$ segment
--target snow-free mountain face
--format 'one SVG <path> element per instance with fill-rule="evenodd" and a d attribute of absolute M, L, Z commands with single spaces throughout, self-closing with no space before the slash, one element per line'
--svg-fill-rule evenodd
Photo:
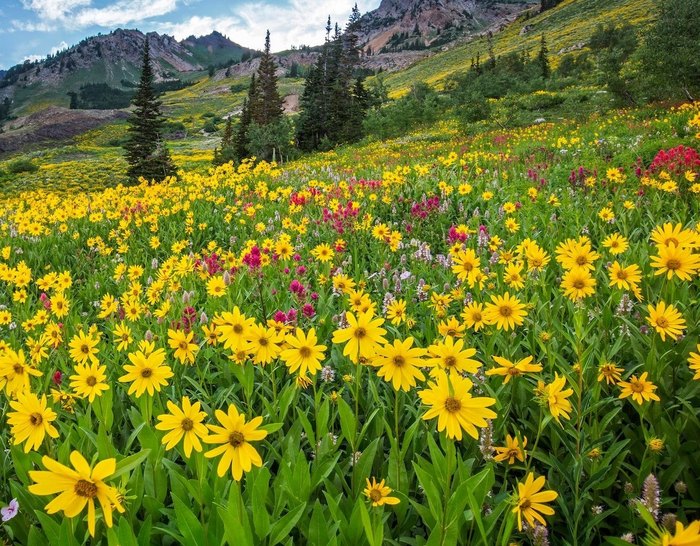
<path fill-rule="evenodd" d="M 36 62 L 27 62 L 9 69 L 0 81 L 0 98 L 10 96 L 18 107 L 24 102 L 43 96 L 50 102 L 51 96 L 62 96 L 86 83 L 103 83 L 116 88 L 127 88 L 139 81 L 144 41 L 148 38 L 156 81 L 177 80 L 187 73 L 205 70 L 210 66 L 218 66 L 238 62 L 246 52 L 249 56 L 252 51 L 239 45 L 217 32 L 203 37 L 191 37 L 180 42 L 171 36 L 153 32 L 146 35 L 137 30 L 117 29 L 108 34 L 92 36 L 69 48 Z"/>
<path fill-rule="evenodd" d="M 392 51 L 418 50 L 447 44 L 465 35 L 488 28 L 531 5 L 535 2 L 525 0 L 516 2 L 487 0 L 382 0 L 380 6 L 375 10 L 364 15 L 362 19 L 364 50 L 373 54 Z"/>

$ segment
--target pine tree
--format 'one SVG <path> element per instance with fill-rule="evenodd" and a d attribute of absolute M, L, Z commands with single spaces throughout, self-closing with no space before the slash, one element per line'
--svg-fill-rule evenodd
<path fill-rule="evenodd" d="M 259 109 L 256 109 L 252 118 L 254 122 L 264 126 L 281 119 L 283 112 L 283 101 L 279 94 L 277 85 L 276 64 L 271 54 L 270 47 L 270 33 L 268 29 L 266 34 L 264 50 L 257 73 L 258 75 L 258 84 L 260 92 L 260 100 Z"/>
<path fill-rule="evenodd" d="M 232 116 L 228 116 L 220 144 L 220 148 L 216 148 L 214 151 L 214 157 L 212 163 L 217 166 L 236 160 L 236 152 L 232 124 Z"/>
<path fill-rule="evenodd" d="M 129 165 L 127 172 L 130 181 L 136 184 L 141 176 L 149 181 L 159 181 L 176 174 L 176 169 L 168 150 L 163 141 L 161 130 L 165 121 L 160 109 L 161 103 L 157 99 L 154 89 L 154 76 L 150 62 L 149 42 L 146 38 L 143 52 L 141 76 L 137 92 L 132 101 L 135 108 L 128 121 L 128 140 L 124 146 L 126 158 Z"/>
<path fill-rule="evenodd" d="M 548 50 L 544 34 L 541 34 L 540 49 L 537 58 L 537 63 L 540 69 L 540 75 L 545 79 L 549 78 L 551 71 L 549 59 L 548 54 Z"/>
<path fill-rule="evenodd" d="M 700 99 L 700 41 L 697 36 L 700 25 L 700 11 L 697 0 L 662 0 L 659 5 L 658 17 L 645 34 L 645 40 L 640 52 L 644 77 L 644 83 L 648 84 L 650 95 L 654 97 L 677 97 L 692 101 Z"/>
<path fill-rule="evenodd" d="M 315 65 L 310 68 L 305 83 L 304 91 L 300 99 L 300 113 L 297 124 L 297 141 L 302 150 L 308 151 L 320 148 L 325 149 L 343 142 L 352 142 L 362 137 L 364 120 L 369 104 L 368 94 L 361 79 L 356 79 L 355 74 L 360 62 L 361 52 L 359 47 L 360 19 L 359 9 L 355 6 L 345 29 L 342 33 L 339 26 L 335 24 L 335 32 L 331 38 L 332 25 L 329 17 L 326 29 L 326 41 Z"/>

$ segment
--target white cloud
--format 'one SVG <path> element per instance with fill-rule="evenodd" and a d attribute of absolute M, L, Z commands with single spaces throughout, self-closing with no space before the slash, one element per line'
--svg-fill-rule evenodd
<path fill-rule="evenodd" d="M 68 14 L 78 8 L 91 5 L 91 0 L 22 0 L 23 7 L 36 13 L 38 17 L 42 20 L 56 21 L 64 19 Z"/>
<path fill-rule="evenodd" d="M 35 22 L 13 21 L 12 26 L 17 30 L 46 32 L 56 30 L 57 27 L 76 29 L 98 26 L 108 28 L 142 21 L 149 18 L 161 16 L 171 13 L 177 8 L 178 0 L 119 0 L 112 4 L 102 7 L 91 7 L 92 0 L 21 0 L 25 8 L 34 12 L 39 20 Z"/>
<path fill-rule="evenodd" d="M 21 60 L 26 61 L 34 62 L 43 59 L 43 56 L 39 55 L 27 55 Z"/>
<path fill-rule="evenodd" d="M 82 28 L 92 26 L 110 27 L 127 24 L 167 14 L 177 9 L 177 0 L 122 0 L 112 5 L 101 8 L 92 8 L 81 10 L 72 18 L 71 25 L 75 28 Z"/>
<path fill-rule="evenodd" d="M 51 48 L 50 52 L 52 55 L 64 50 L 68 48 L 69 46 L 65 41 L 61 41 L 59 44 Z"/>
<path fill-rule="evenodd" d="M 180 40 L 192 35 L 205 35 L 216 29 L 238 44 L 257 49 L 262 49 L 266 30 L 270 29 L 272 51 L 279 51 L 294 45 L 317 45 L 322 43 L 325 36 L 324 28 L 329 14 L 333 22 L 344 27 L 352 8 L 352 1 L 344 2 L 321 0 L 292 0 L 286 4 L 278 5 L 266 2 L 248 2 L 236 8 L 234 13 L 220 17 L 194 16 L 184 22 L 176 23 L 162 23 L 155 26 L 158 31 L 173 35 Z M 379 0 L 360 0 L 356 3 L 362 13 L 377 7 Z"/>

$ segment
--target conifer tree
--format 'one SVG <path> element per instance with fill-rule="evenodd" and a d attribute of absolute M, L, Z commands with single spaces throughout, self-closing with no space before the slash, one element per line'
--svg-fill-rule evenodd
<path fill-rule="evenodd" d="M 150 182 L 159 181 L 176 174 L 176 168 L 162 137 L 162 128 L 165 121 L 160 108 L 161 104 L 158 100 L 154 88 L 154 76 L 150 62 L 150 55 L 148 38 L 145 39 L 142 61 L 142 70 L 138 89 L 131 103 L 135 108 L 128 121 L 128 140 L 124 146 L 126 158 L 129 165 L 127 172 L 129 179 L 132 183 L 137 183 L 139 178 L 143 177 Z"/>
<path fill-rule="evenodd" d="M 548 50 L 544 34 L 541 34 L 540 49 L 537 58 L 537 64 L 539 65 L 541 77 L 545 79 L 549 78 L 551 71 L 549 59 L 548 54 Z"/>
<path fill-rule="evenodd" d="M 303 93 L 300 99 L 300 114 L 297 125 L 297 140 L 300 148 L 307 151 L 320 148 L 328 148 L 343 142 L 351 142 L 363 137 L 363 123 L 369 104 L 368 95 L 362 80 L 355 77 L 356 70 L 359 66 L 361 52 L 359 47 L 360 13 L 356 4 L 345 29 L 342 33 L 337 24 L 331 39 L 332 26 L 329 17 L 326 29 L 326 41 L 317 62 L 308 72 Z"/>
<path fill-rule="evenodd" d="M 280 119 L 283 114 L 283 101 L 279 94 L 277 84 L 276 65 L 270 51 L 270 33 L 268 29 L 266 34 L 264 51 L 258 68 L 259 106 L 253 113 L 252 120 L 261 125 L 267 125 Z"/>
<path fill-rule="evenodd" d="M 235 144 L 233 135 L 232 120 L 232 116 L 228 116 L 220 144 L 220 148 L 216 148 L 214 151 L 214 157 L 212 163 L 217 166 L 236 160 L 236 155 Z"/>

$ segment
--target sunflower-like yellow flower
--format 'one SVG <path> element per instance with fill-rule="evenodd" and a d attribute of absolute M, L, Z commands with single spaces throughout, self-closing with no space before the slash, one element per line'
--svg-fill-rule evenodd
<path fill-rule="evenodd" d="M 474 286 L 477 278 L 480 273 L 480 260 L 473 249 L 467 249 L 458 252 L 452 259 L 452 264 L 451 268 L 459 280 L 468 283 L 470 287 Z"/>
<path fill-rule="evenodd" d="M 221 297 L 226 294 L 227 286 L 222 276 L 218 275 L 212 277 L 207 281 L 206 286 L 206 290 L 208 295 L 212 297 L 217 298 Z"/>
<path fill-rule="evenodd" d="M 93 363 L 97 361 L 96 355 L 100 350 L 96 347 L 100 339 L 92 336 L 89 332 L 87 335 L 81 330 L 72 339 L 69 344 L 70 349 L 69 354 L 74 361 L 79 364 L 83 364 L 89 360 Z"/>
<path fill-rule="evenodd" d="M 221 425 L 207 425 L 213 434 L 203 439 L 207 444 L 222 444 L 204 454 L 207 459 L 222 455 L 217 467 L 217 473 L 219 477 L 224 476 L 229 468 L 235 481 L 240 480 L 244 472 L 250 471 L 253 466 L 262 467 L 262 460 L 259 454 L 250 442 L 264 439 L 267 435 L 267 431 L 258 427 L 262 424 L 262 417 L 256 417 L 247 423 L 244 415 L 239 413 L 236 407 L 231 403 L 226 414 L 221 410 L 216 410 L 215 414 Z"/>
<path fill-rule="evenodd" d="M 682 280 L 692 280 L 700 268 L 700 255 L 692 253 L 692 248 L 677 246 L 673 244 L 658 246 L 658 256 L 651 256 L 651 266 L 656 270 L 654 275 L 661 275 L 665 274 L 669 280 L 675 276 Z"/>
<path fill-rule="evenodd" d="M 14 350 L 8 347 L 4 351 L 0 351 L 0 388 L 4 387 L 5 391 L 8 396 L 13 396 L 20 392 L 28 391 L 30 384 L 30 376 L 42 376 L 44 374 L 26 362 L 25 354 L 21 349 L 15 352 Z"/>
<path fill-rule="evenodd" d="M 649 315 L 647 318 L 647 322 L 654 327 L 661 337 L 664 342 L 667 335 L 674 340 L 678 339 L 686 325 L 685 319 L 675 307 L 674 305 L 660 301 L 655 307 L 650 304 L 647 308 Z"/>
<path fill-rule="evenodd" d="M 524 319 L 527 315 L 525 307 L 516 296 L 512 296 L 507 292 L 501 296 L 491 295 L 492 302 L 487 304 L 484 313 L 485 322 L 488 324 L 495 324 L 499 330 L 503 329 L 507 331 L 523 324 Z"/>
<path fill-rule="evenodd" d="M 524 483 L 518 483 L 518 497 L 512 512 L 517 514 L 518 524 L 519 531 L 522 531 L 522 518 L 524 517 L 530 526 L 534 527 L 536 520 L 546 527 L 546 522 L 542 515 L 554 515 L 554 510 L 546 504 L 553 501 L 558 497 L 558 493 L 552 490 L 542 490 L 545 484 L 545 476 L 534 479 L 534 473 L 530 472 L 527 477 Z"/>
<path fill-rule="evenodd" d="M 208 436 L 208 431 L 203 422 L 207 415 L 201 408 L 200 402 L 191 403 L 189 397 L 183 395 L 182 402 L 182 409 L 171 401 L 167 400 L 167 407 L 170 413 L 157 416 L 158 422 L 155 426 L 156 430 L 169 431 L 161 438 L 166 450 L 174 448 L 184 438 L 183 444 L 185 456 L 189 458 L 193 448 L 197 452 L 202 452 L 202 446 L 200 440 Z"/>
<path fill-rule="evenodd" d="M 517 437 L 513 438 L 510 434 L 506 434 L 506 445 L 502 447 L 495 447 L 496 453 L 494 460 L 498 462 L 508 461 L 508 464 L 514 464 L 516 459 L 523 463 L 526 452 L 525 449 L 527 445 L 527 437 L 523 438 L 522 447 Z"/>
<path fill-rule="evenodd" d="M 623 253 L 628 249 L 629 245 L 627 238 L 618 233 L 615 233 L 608 236 L 602 243 L 604 247 L 609 249 L 611 254 L 618 255 Z"/>
<path fill-rule="evenodd" d="M 470 328 L 477 332 L 485 325 L 484 312 L 484 304 L 476 302 L 472 302 L 466 306 L 461 314 L 461 318 L 464 320 L 466 327 Z"/>
<path fill-rule="evenodd" d="M 610 281 L 609 282 L 609 286 L 618 288 L 619 289 L 630 290 L 636 288 L 641 281 L 641 271 L 638 265 L 632 263 L 630 266 L 624 267 L 616 261 L 610 265 L 608 269 Z"/>
<path fill-rule="evenodd" d="M 16 400 L 10 402 L 10 406 L 14 411 L 9 412 L 7 416 L 13 438 L 14 444 L 20 444 L 24 442 L 24 452 L 27 453 L 32 450 L 38 450 L 46 435 L 57 439 L 59 435 L 57 429 L 50 423 L 55 420 L 57 415 L 52 409 L 47 407 L 47 399 L 45 394 L 40 399 L 32 392 L 19 392 Z"/>
<path fill-rule="evenodd" d="M 493 419 L 497 417 L 496 413 L 488 408 L 496 403 L 495 398 L 483 397 L 472 397 L 470 391 L 473 385 L 470 380 L 456 375 L 449 375 L 443 371 L 438 371 L 436 375 L 436 381 L 428 384 L 428 388 L 423 390 L 418 393 L 423 403 L 431 408 L 423 416 L 424 421 L 437 417 L 438 421 L 437 428 L 439 432 L 445 430 L 448 438 L 461 440 L 463 429 L 474 439 L 478 439 L 478 432 L 476 427 L 487 427 L 486 419 Z"/>
<path fill-rule="evenodd" d="M 214 317 L 213 321 L 220 339 L 223 343 L 225 349 L 231 349 L 235 354 L 245 343 L 245 338 L 255 321 L 253 318 L 248 318 L 235 306 L 233 312 L 224 312 Z"/>
<path fill-rule="evenodd" d="M 693 377 L 694 380 L 700 380 L 700 344 L 698 344 L 696 348 L 697 352 L 698 353 L 690 352 L 688 359 L 689 366 L 691 370 L 695 372 L 695 374 Z"/>
<path fill-rule="evenodd" d="M 371 483 L 367 478 L 367 486 L 363 492 L 368 499 L 372 502 L 372 506 L 375 507 L 386 505 L 394 505 L 399 504 L 400 500 L 398 498 L 390 496 L 392 489 L 385 485 L 385 481 L 383 478 L 379 484 L 373 476 Z"/>
<path fill-rule="evenodd" d="M 109 386 L 106 380 L 106 365 L 101 366 L 97 363 L 90 363 L 92 364 L 76 365 L 74 369 L 75 374 L 69 377 L 71 381 L 70 385 L 76 395 L 82 397 L 87 397 L 89 402 L 92 403 L 96 397 L 101 396 L 103 392 L 109 390 Z"/>
<path fill-rule="evenodd" d="M 426 364 L 455 374 L 460 373 L 476 373 L 481 366 L 480 362 L 471 358 L 476 355 L 476 348 L 465 347 L 465 342 L 461 339 L 456 340 L 448 336 L 443 340 L 428 347 L 428 351 L 432 358 L 427 360 Z"/>
<path fill-rule="evenodd" d="M 647 380 L 648 372 L 644 372 L 639 378 L 633 375 L 628 382 L 621 381 L 617 384 L 622 390 L 618 398 L 623 399 L 630 396 L 641 406 L 646 401 L 652 400 L 659 401 L 660 399 L 654 392 L 658 387 L 651 382 Z"/>
<path fill-rule="evenodd" d="M 274 328 L 254 323 L 255 324 L 251 325 L 245 338 L 245 343 L 242 348 L 249 354 L 251 354 L 255 363 L 265 365 L 271 362 L 279 356 L 282 350 L 281 345 L 284 341 L 285 337 Z"/>
<path fill-rule="evenodd" d="M 522 375 L 523 373 L 536 372 L 540 372 L 543 368 L 541 364 L 532 364 L 533 356 L 529 356 L 516 362 L 513 362 L 503 357 L 497 356 L 493 356 L 493 358 L 500 367 L 492 368 L 486 371 L 486 376 L 499 375 L 504 376 L 504 384 L 507 384 L 511 378 Z"/>
<path fill-rule="evenodd" d="M 392 383 L 393 389 L 407 391 L 416 386 L 416 380 L 424 380 L 424 376 L 419 368 L 422 363 L 421 359 L 426 353 L 425 349 L 418 347 L 412 347 L 414 341 L 413 337 L 409 337 L 405 340 L 394 340 L 393 344 L 388 344 L 377 349 L 377 356 L 373 359 L 372 364 L 379 367 L 377 375 Z"/>
<path fill-rule="evenodd" d="M 674 225 L 670 223 L 666 223 L 661 226 L 655 227 L 651 234 L 651 241 L 659 247 L 673 245 L 677 247 L 688 247 L 693 248 L 697 247 L 699 242 L 698 235 L 690 229 L 684 229 L 682 224 L 678 223 Z"/>
<path fill-rule="evenodd" d="M 348 327 L 336 330 L 333 334 L 332 342 L 337 344 L 342 343 L 346 343 L 343 351 L 344 355 L 350 358 L 352 362 L 357 363 L 362 359 L 370 360 L 374 355 L 377 347 L 386 343 L 386 339 L 383 337 L 386 332 L 381 326 L 384 322 L 384 318 L 375 318 L 372 312 L 362 313 L 358 313 L 357 317 L 349 311 L 346 315 Z"/>
<path fill-rule="evenodd" d="M 570 420 L 570 414 L 572 406 L 568 399 L 573 393 L 573 389 L 565 389 L 566 383 L 566 376 L 559 377 L 555 372 L 555 379 L 550 384 L 544 385 L 545 384 L 538 385 L 538 391 L 541 392 L 543 399 L 546 403 L 552 416 L 560 423 L 560 416 Z"/>
<path fill-rule="evenodd" d="M 306 335 L 301 328 L 297 328 L 295 335 L 288 334 L 285 339 L 288 348 L 283 350 L 280 354 L 281 360 L 287 365 L 290 373 L 297 373 L 301 376 L 305 376 L 309 373 L 314 376 L 321 368 L 321 362 L 324 358 L 325 354 L 326 346 L 317 344 L 318 340 L 315 329 L 311 328 Z"/>
<path fill-rule="evenodd" d="M 182 363 L 194 364 L 195 358 L 199 350 L 199 346 L 193 342 L 194 331 L 186 332 L 182 330 L 178 330 L 168 329 L 168 343 L 170 348 L 174 350 L 174 356 Z"/>
<path fill-rule="evenodd" d="M 675 530 L 672 534 L 670 531 L 664 530 L 661 535 L 657 539 L 650 542 L 650 546 L 696 546 L 700 545 L 700 520 L 696 520 L 685 526 L 681 522 L 676 521 L 675 526 Z"/>
<path fill-rule="evenodd" d="M 606 384 L 614 384 L 618 383 L 621 379 L 621 373 L 625 370 L 617 366 L 611 362 L 602 362 L 598 368 L 599 374 L 597 378 L 598 382 L 606 381 Z"/>
<path fill-rule="evenodd" d="M 66 518 L 72 518 L 81 513 L 87 504 L 88 507 L 88 528 L 90 535 L 94 537 L 96 520 L 95 513 L 95 499 L 100 503 L 106 527 L 112 527 L 113 522 L 112 513 L 115 509 L 122 514 L 125 510 L 120 501 L 117 489 L 103 482 L 116 471 L 116 460 L 113 458 L 98 462 L 93 469 L 78 451 L 73 451 L 69 457 L 74 470 L 61 464 L 47 456 L 42 457 L 42 464 L 48 470 L 42 471 L 30 471 L 29 476 L 35 483 L 28 488 L 31 493 L 37 495 L 45 495 L 60 494 L 45 506 L 46 513 L 53 514 L 62 510 Z"/>
<path fill-rule="evenodd" d="M 147 390 L 149 395 L 152 395 L 162 387 L 167 385 L 167 380 L 174 375 L 170 367 L 165 364 L 165 352 L 162 348 L 154 349 L 153 343 L 145 343 L 144 350 L 140 350 L 127 354 L 132 365 L 125 365 L 124 369 L 127 373 L 119 378 L 119 382 L 127 382 L 131 383 L 127 394 L 135 393 L 137 399 Z"/>
<path fill-rule="evenodd" d="M 565 296 L 574 301 L 576 301 L 592 295 L 595 293 L 596 280 L 593 278 L 588 269 L 582 268 L 575 268 L 565 272 L 561 282 L 561 287 Z"/>

